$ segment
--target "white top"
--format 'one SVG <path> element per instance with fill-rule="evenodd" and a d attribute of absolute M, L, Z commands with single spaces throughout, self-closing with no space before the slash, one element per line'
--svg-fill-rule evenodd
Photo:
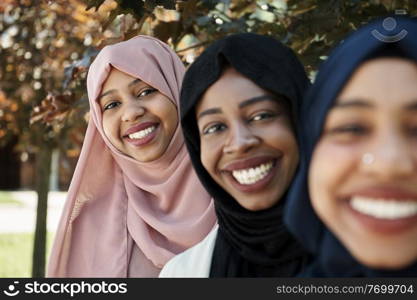
<path fill-rule="evenodd" d="M 159 275 L 159 277 L 172 278 L 176 277 L 185 278 L 195 277 L 198 278 L 208 278 L 210 270 L 214 248 L 216 238 L 218 230 L 218 225 L 216 225 L 210 233 L 199 243 L 174 257 L 166 263 Z"/>

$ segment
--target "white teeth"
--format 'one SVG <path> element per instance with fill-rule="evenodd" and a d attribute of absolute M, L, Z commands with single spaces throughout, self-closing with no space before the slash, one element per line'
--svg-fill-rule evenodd
<path fill-rule="evenodd" d="M 357 196 L 359 197 L 354 197 L 350 200 L 350 204 L 352 208 L 361 213 L 367 215 L 377 218 L 382 219 L 386 219 L 390 220 L 399 219 L 403 218 L 410 217 L 417 214 L 417 201 L 410 199 L 399 200 L 374 198 L 361 197 Z"/>
<path fill-rule="evenodd" d="M 157 128 L 154 126 L 152 126 L 145 129 L 128 135 L 129 138 L 132 139 L 141 139 L 145 137 L 154 131 Z"/>
<path fill-rule="evenodd" d="M 266 163 L 253 168 L 246 169 L 240 170 L 236 170 L 232 172 L 233 177 L 241 184 L 248 185 L 253 184 L 257 182 L 262 179 L 269 173 L 273 166 L 273 161 Z"/>

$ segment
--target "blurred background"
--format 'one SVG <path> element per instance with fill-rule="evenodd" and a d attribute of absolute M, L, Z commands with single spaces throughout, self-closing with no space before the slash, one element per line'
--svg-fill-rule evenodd
<path fill-rule="evenodd" d="M 104 46 L 128 39 L 139 34 L 152 35 L 169 44 L 178 54 L 186 65 L 190 64 L 208 44 L 226 35 L 241 32 L 254 32 L 275 37 L 295 50 L 304 64 L 313 81 L 318 64 L 327 58 L 329 50 L 347 34 L 375 17 L 399 14 L 417 15 L 417 0 L 300 0 L 261 0 L 257 1 L 241 0 L 76 0 L 55 1 L 41 0 L 0 0 L 0 277 L 43 277 L 51 244 L 81 147 L 88 118 L 88 104 L 85 81 L 87 70 L 98 51 Z"/>

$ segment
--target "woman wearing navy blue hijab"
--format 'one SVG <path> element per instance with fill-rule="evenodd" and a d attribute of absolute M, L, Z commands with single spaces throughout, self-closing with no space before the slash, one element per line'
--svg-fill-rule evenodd
<path fill-rule="evenodd" d="M 315 83 L 307 94 L 300 115 L 300 166 L 287 202 L 285 220 L 290 230 L 315 256 L 314 262 L 303 275 L 311 277 L 417 276 L 417 20 L 405 17 L 393 17 L 375 21 L 363 27 L 344 40 L 332 53 L 320 69 Z"/>

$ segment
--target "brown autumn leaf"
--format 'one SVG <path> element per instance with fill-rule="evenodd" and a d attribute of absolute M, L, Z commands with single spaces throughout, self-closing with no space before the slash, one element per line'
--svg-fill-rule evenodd
<path fill-rule="evenodd" d="M 74 102 L 74 94 L 58 94 L 48 93 L 47 97 L 42 100 L 41 104 L 35 107 L 34 108 L 30 118 L 30 124 L 41 121 L 46 124 L 51 125 L 52 123 L 61 121 L 65 118 L 69 111 L 72 103 Z"/>

